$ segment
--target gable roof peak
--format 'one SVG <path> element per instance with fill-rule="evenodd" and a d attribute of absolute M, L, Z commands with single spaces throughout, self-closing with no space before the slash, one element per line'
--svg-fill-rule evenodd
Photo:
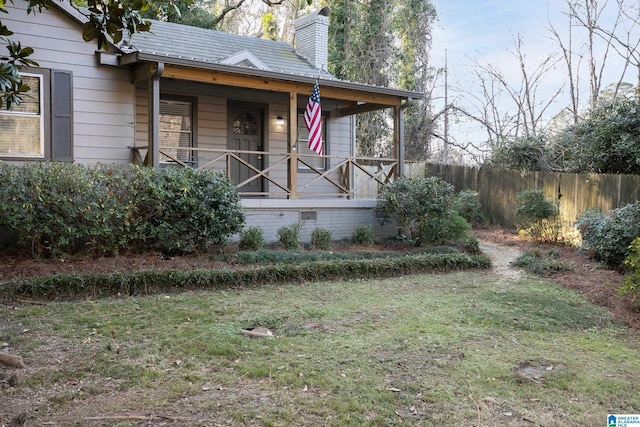
<path fill-rule="evenodd" d="M 270 71 L 271 69 L 252 53 L 245 49 L 218 62 L 222 64 L 240 66 L 247 66 L 258 69 Z"/>

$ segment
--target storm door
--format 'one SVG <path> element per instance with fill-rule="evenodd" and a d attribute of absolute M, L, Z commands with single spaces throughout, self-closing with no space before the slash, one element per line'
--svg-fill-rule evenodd
<path fill-rule="evenodd" d="M 261 153 L 264 149 L 263 130 L 263 117 L 264 111 L 260 108 L 250 107 L 239 105 L 229 105 L 228 126 L 228 149 L 234 151 L 253 152 L 255 153 L 235 153 L 240 159 L 231 159 L 230 172 L 232 181 L 237 185 L 258 174 L 253 168 L 262 171 L 264 167 L 265 156 Z M 239 187 L 238 191 L 244 193 L 262 193 L 264 189 L 264 180 L 261 176 Z"/>

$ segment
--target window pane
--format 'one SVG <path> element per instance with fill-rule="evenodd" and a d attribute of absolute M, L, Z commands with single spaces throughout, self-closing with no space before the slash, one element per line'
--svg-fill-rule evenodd
<path fill-rule="evenodd" d="M 30 87 L 29 91 L 21 93 L 21 104 L 12 106 L 11 112 L 33 114 L 40 114 L 40 79 L 35 76 L 25 76 L 21 76 L 23 83 Z"/>
<path fill-rule="evenodd" d="M 42 116 L 40 110 L 41 77 L 33 75 L 21 75 L 23 83 L 29 86 L 30 90 L 21 94 L 22 99 L 20 105 L 13 105 L 10 111 L 5 108 L 0 109 L 0 156 L 32 156 L 43 157 Z"/>
<path fill-rule="evenodd" d="M 242 113 L 237 115 L 234 119 L 233 124 L 233 133 L 237 135 L 257 135 L 258 131 L 258 125 L 257 120 L 252 114 L 248 113 Z"/>
<path fill-rule="evenodd" d="M 308 147 L 308 143 L 309 133 L 301 113 L 298 117 L 298 137 L 297 141 L 298 153 L 302 160 L 318 169 L 325 169 L 325 159 L 317 154 Z M 322 131 L 323 154 L 326 154 L 327 151 L 325 118 L 323 116 L 321 125 Z M 308 169 L 305 165 L 299 164 L 299 169 Z"/>
<path fill-rule="evenodd" d="M 0 152 L 4 155 L 42 155 L 41 149 L 40 120 L 39 116 L 0 115 Z"/>
<path fill-rule="evenodd" d="M 175 159 L 188 163 L 193 161 L 193 152 L 188 148 L 192 148 L 192 104 L 188 102 L 161 100 L 159 120 L 160 124 L 160 143 L 162 150 L 167 154 L 162 156 L 161 161 L 165 162 L 169 162 Z M 182 147 L 187 149 L 180 149 Z"/>

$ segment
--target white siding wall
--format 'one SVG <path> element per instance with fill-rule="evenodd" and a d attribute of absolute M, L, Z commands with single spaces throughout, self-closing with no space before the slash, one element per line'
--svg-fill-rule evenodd
<path fill-rule="evenodd" d="M 3 24 L 16 33 L 10 38 L 36 50 L 31 57 L 42 68 L 69 70 L 73 73 L 74 130 L 74 158 L 76 162 L 87 164 L 101 162 L 129 163 L 131 159 L 131 147 L 134 143 L 134 89 L 130 82 L 130 73 L 126 70 L 97 65 L 96 44 L 83 42 L 80 24 L 65 15 L 55 7 L 33 15 L 27 15 L 24 1 L 16 1 L 15 5 L 7 4 L 8 15 L 3 15 Z"/>

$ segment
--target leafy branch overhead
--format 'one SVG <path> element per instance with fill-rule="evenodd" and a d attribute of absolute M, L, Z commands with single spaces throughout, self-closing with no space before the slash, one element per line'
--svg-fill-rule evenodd
<path fill-rule="evenodd" d="M 125 34 L 149 31 L 151 22 L 142 17 L 141 12 L 152 12 L 167 5 L 175 7 L 173 0 L 129 0 L 125 1 L 107 0 L 86 0 L 86 7 L 80 7 L 71 0 L 59 0 L 66 1 L 82 15 L 86 17 L 87 21 L 83 26 L 83 39 L 88 42 L 96 40 L 98 49 L 107 49 L 109 43 L 119 44 Z M 0 57 L 0 108 L 4 107 L 9 108 L 20 103 L 20 94 L 30 89 L 23 84 L 18 72 L 28 66 L 38 66 L 36 62 L 29 58 L 35 51 L 30 47 L 23 47 L 20 43 L 9 39 L 15 34 L 0 21 L 0 40 L 5 43 L 9 54 Z M 34 15 L 49 7 L 53 4 L 53 0 L 28 0 L 27 14 Z M 0 12 L 8 14 L 7 0 L 0 0 Z M 190 3 L 194 0 L 187 0 L 180 3 Z M 9 4 L 14 4 L 14 0 L 9 0 Z"/>

